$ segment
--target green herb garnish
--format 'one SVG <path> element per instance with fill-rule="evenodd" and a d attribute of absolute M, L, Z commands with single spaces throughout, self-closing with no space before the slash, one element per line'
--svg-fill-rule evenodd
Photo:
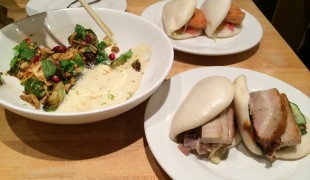
<path fill-rule="evenodd" d="M 128 59 L 130 59 L 132 56 L 132 51 L 130 48 L 126 53 L 122 54 L 116 59 L 111 63 L 111 67 L 113 68 L 117 67 L 126 63 Z"/>

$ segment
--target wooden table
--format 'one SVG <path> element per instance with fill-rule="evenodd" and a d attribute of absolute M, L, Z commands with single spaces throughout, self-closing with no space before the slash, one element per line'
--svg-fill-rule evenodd
<path fill-rule="evenodd" d="M 63 125 L 47 124 L 24 118 L 0 107 L 0 179 L 6 179 L 105 179 L 110 178 L 125 179 L 169 179 L 169 177 L 158 164 L 151 152 L 145 137 L 143 123 L 147 100 L 144 103 L 126 113 L 110 119 L 96 123 L 80 125 Z M 251 0 L 234 0 L 235 3 L 256 17 L 263 27 L 263 37 L 260 43 L 248 51 L 233 55 L 223 56 L 201 56 L 175 51 L 175 58 L 173 66 L 167 78 L 190 69 L 206 66 L 230 66 L 250 69 L 268 74 L 288 83 L 310 97 L 310 74 L 308 70 L 279 34 L 258 9 Z M 28 0 L 1 0 L 1 25 L 26 17 L 25 6 Z M 140 15 L 146 7 L 158 1 L 154 0 L 128 0 L 128 12 Z"/>

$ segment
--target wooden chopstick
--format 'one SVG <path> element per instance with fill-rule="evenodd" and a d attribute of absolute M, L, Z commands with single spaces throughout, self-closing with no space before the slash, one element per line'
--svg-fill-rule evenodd
<path fill-rule="evenodd" d="M 88 4 L 85 0 L 79 0 L 79 1 L 82 5 L 95 21 L 99 26 L 105 33 L 110 39 L 114 45 L 117 45 L 117 43 L 113 37 L 113 33 L 109 28 L 100 18 L 95 12 Z"/>

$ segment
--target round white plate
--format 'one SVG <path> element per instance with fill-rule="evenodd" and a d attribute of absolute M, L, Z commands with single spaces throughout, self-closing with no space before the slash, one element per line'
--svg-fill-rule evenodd
<path fill-rule="evenodd" d="M 26 6 L 26 11 L 29 16 L 48 11 L 58 9 L 64 9 L 68 7 L 75 0 L 29 0 L 29 1 Z M 118 10 L 123 11 L 125 11 L 127 7 L 127 1 L 125 0 L 86 0 L 86 2 L 88 2 L 90 6 L 95 7 L 105 8 Z M 77 2 L 73 4 L 69 7 L 72 8 L 81 7 L 81 3 Z"/>
<path fill-rule="evenodd" d="M 174 49 L 185 52 L 193 54 L 204 55 L 224 55 L 233 54 L 245 51 L 253 47 L 260 42 L 263 33 L 262 28 L 259 22 L 249 13 L 244 10 L 241 10 L 246 13 L 243 23 L 243 28 L 241 32 L 235 36 L 228 38 L 221 38 L 213 39 L 203 35 L 193 38 L 182 40 L 178 40 L 170 39 L 173 45 Z M 141 16 L 149 20 L 154 23 L 158 26 L 164 31 L 164 27 L 162 23 L 162 10 L 167 1 L 160 1 L 150 6 L 144 10 Z M 198 0 L 197 7 L 200 7 L 204 0 Z"/>
<path fill-rule="evenodd" d="M 146 137 L 151 150 L 157 161 L 172 179 L 217 179 L 259 180 L 263 179 L 267 180 L 282 179 L 309 179 L 310 173 L 308 169 L 310 166 L 310 155 L 301 159 L 292 161 L 276 160 L 271 165 L 265 159 L 256 158 L 246 151 L 242 143 L 235 148 L 230 149 L 227 158 L 223 160 L 217 165 L 213 164 L 207 160 L 198 159 L 195 155 L 186 156 L 177 148 L 177 144 L 169 138 L 170 123 L 178 107 L 194 85 L 200 80 L 206 77 L 217 75 L 225 76 L 232 80 L 241 74 L 246 75 L 250 91 L 266 89 L 276 87 L 281 92 L 286 93 L 290 101 L 297 103 L 304 115 L 310 118 L 310 99 L 305 95 L 293 87 L 286 83 L 270 76 L 257 72 L 245 69 L 229 67 L 206 67 L 190 70 L 179 74 L 164 82 L 161 86 L 150 98 L 146 108 L 144 125 Z"/>

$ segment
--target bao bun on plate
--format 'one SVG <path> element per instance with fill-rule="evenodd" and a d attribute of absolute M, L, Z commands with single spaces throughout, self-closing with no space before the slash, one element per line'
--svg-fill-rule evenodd
<path fill-rule="evenodd" d="M 230 23 L 229 24 L 223 23 L 225 18 L 230 10 L 231 6 L 231 0 L 205 0 L 201 6 L 200 8 L 203 13 L 208 21 L 206 27 L 205 32 L 208 37 L 215 38 L 224 38 L 233 36 L 241 32 L 242 27 L 243 26 Z"/>
<path fill-rule="evenodd" d="M 211 76 L 213 77 L 206 78 L 198 82 L 191 90 L 178 109 L 172 121 L 170 129 L 170 138 L 175 141 L 179 134 L 188 130 L 193 129 L 206 123 L 212 119 L 227 108 L 232 102 L 234 97 L 234 89 L 231 81 L 225 77 L 219 76 Z"/>
<path fill-rule="evenodd" d="M 169 0 L 169 2 L 167 2 L 163 8 L 162 19 L 165 31 L 168 36 L 174 39 L 185 39 L 195 37 L 201 34 L 202 33 L 204 28 L 198 29 L 196 29 L 190 33 L 185 32 L 183 33 L 175 33 L 183 27 L 186 27 L 188 22 L 193 16 L 195 12 L 197 1 L 195 0 Z M 202 13 L 201 14 L 203 17 Z"/>
<path fill-rule="evenodd" d="M 192 150 L 200 155 L 208 155 L 208 159 L 213 163 L 218 164 L 228 149 L 237 145 L 241 140 L 238 132 L 235 127 L 234 118 L 234 110 L 232 102 L 234 97 L 234 90 L 232 82 L 224 76 L 212 76 L 203 79 L 194 85 L 178 109 L 172 120 L 169 137 L 174 141 L 179 143 L 178 147 L 184 155 L 189 155 Z"/>
<path fill-rule="evenodd" d="M 252 125 L 253 119 L 251 122 L 250 114 L 249 110 L 251 109 L 250 100 L 252 97 L 248 89 L 246 76 L 240 75 L 235 79 L 234 84 L 234 89 L 235 95 L 233 102 L 234 104 L 236 120 L 239 131 L 244 143 L 249 150 L 253 153 L 257 155 L 266 156 L 272 160 L 275 159 L 297 159 L 305 156 L 310 153 L 310 133 L 305 134 L 301 136 L 301 143 L 296 145 L 289 146 L 283 147 L 275 150 L 273 155 L 271 158 L 261 150 L 261 147 L 257 143 L 256 136 L 253 131 L 247 129 L 255 129 L 253 123 Z M 310 125 L 309 124 L 309 120 L 307 118 L 306 126 Z M 244 128 L 248 126 L 250 128 Z M 268 101 L 270 98 L 265 100 Z M 274 97 L 270 99 L 275 99 Z M 251 115 L 254 116 L 254 114 Z"/>

